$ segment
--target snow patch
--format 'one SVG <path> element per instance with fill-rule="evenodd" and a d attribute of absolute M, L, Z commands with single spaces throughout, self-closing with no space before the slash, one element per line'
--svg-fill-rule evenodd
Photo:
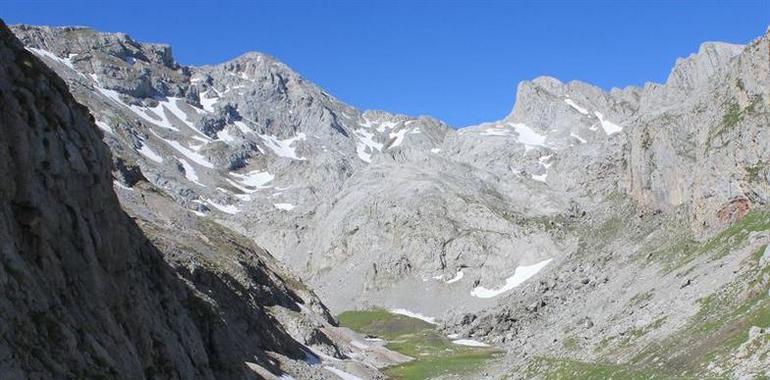
<path fill-rule="evenodd" d="M 503 125 L 496 125 L 494 126 L 486 129 L 480 133 L 481 135 L 494 136 L 507 136 L 511 135 L 510 131 L 507 129 L 505 129 Z M 465 131 L 460 131 L 463 132 Z"/>
<path fill-rule="evenodd" d="M 96 126 L 105 132 L 112 134 L 114 134 L 114 131 L 107 123 L 97 120 L 95 122 Z"/>
<path fill-rule="evenodd" d="M 143 142 L 142 145 L 137 151 L 144 156 L 151 160 L 156 162 L 161 163 L 163 162 L 163 158 L 152 150 L 147 144 Z"/>
<path fill-rule="evenodd" d="M 212 97 L 208 97 L 209 90 L 205 92 L 199 96 L 199 101 L 204 110 L 208 112 L 215 112 L 214 105 L 221 99 L 217 96 Z"/>
<path fill-rule="evenodd" d="M 588 111 L 584 108 L 578 105 L 571 99 L 567 98 L 563 100 L 566 103 L 574 109 L 578 111 L 580 113 L 584 115 L 588 115 Z"/>
<path fill-rule="evenodd" d="M 157 115 L 164 119 L 167 124 L 171 125 L 164 112 L 164 109 L 170 112 L 179 120 L 183 122 L 186 126 L 199 135 L 206 139 L 210 139 L 209 137 L 195 127 L 192 122 L 188 120 L 187 115 L 179 106 L 180 101 L 187 105 L 185 100 L 181 98 L 169 97 L 164 100 L 159 100 L 159 105 L 151 109 L 157 114 Z M 195 107 L 189 106 L 195 109 Z"/>
<path fill-rule="evenodd" d="M 133 189 L 124 185 L 118 181 L 117 180 L 113 180 L 113 182 L 114 186 L 123 190 L 128 191 L 133 191 Z"/>
<path fill-rule="evenodd" d="M 163 128 L 175 131 L 179 131 L 179 129 L 175 127 L 167 117 L 164 110 L 163 105 L 159 103 L 156 107 L 141 107 L 134 105 L 128 105 L 129 108 L 136 114 L 152 124 Z M 153 115 L 161 120 L 155 119 L 152 115 Z"/>
<path fill-rule="evenodd" d="M 230 172 L 230 175 L 238 179 L 240 184 L 254 188 L 265 188 L 267 183 L 271 182 L 275 177 L 275 176 L 268 172 L 264 171 L 255 170 L 245 174 L 241 174 L 233 172 Z"/>
<path fill-rule="evenodd" d="M 600 121 L 602 129 L 604 130 L 607 135 L 609 135 L 622 131 L 622 127 L 619 126 L 613 123 L 608 120 L 605 120 L 602 113 L 595 111 L 594 113 Z"/>
<path fill-rule="evenodd" d="M 386 130 L 394 128 L 397 124 L 396 122 L 390 121 L 386 121 L 381 123 L 377 126 L 376 130 L 381 133 L 385 131 Z"/>
<path fill-rule="evenodd" d="M 519 123 L 507 123 L 514 128 L 518 135 L 518 141 L 523 144 L 530 146 L 546 146 L 544 145 L 546 138 L 546 136 L 540 134 L 535 131 L 526 125 Z"/>
<path fill-rule="evenodd" d="M 233 142 L 236 140 L 235 137 L 230 134 L 229 133 L 226 128 L 225 128 L 217 132 L 217 138 L 222 141 L 227 142 Z"/>
<path fill-rule="evenodd" d="M 178 129 L 171 124 L 166 117 L 161 104 L 152 108 L 136 106 L 125 103 L 120 97 L 120 93 L 114 90 L 106 89 L 95 85 L 95 89 L 110 100 L 131 110 L 133 113 L 152 125 L 171 130 L 178 131 Z"/>
<path fill-rule="evenodd" d="M 388 149 L 399 146 L 402 144 L 405 136 L 409 130 L 406 128 L 402 128 L 402 129 L 396 132 L 390 132 L 389 134 L 389 138 L 394 141 L 390 144 L 390 145 Z"/>
<path fill-rule="evenodd" d="M 542 166 L 543 165 L 546 169 L 550 167 L 552 164 L 553 163 L 549 162 L 553 155 L 551 154 L 549 154 L 539 157 L 538 160 Z"/>
<path fill-rule="evenodd" d="M 477 347 L 489 347 L 489 345 L 485 343 L 470 339 L 459 339 L 455 340 L 452 340 L 453 345 L 454 344 L 466 346 Z"/>
<path fill-rule="evenodd" d="M 358 137 L 358 141 L 356 143 L 356 150 L 358 155 L 360 159 L 370 164 L 372 155 L 371 154 L 374 150 L 381 151 L 383 147 L 383 144 L 379 143 L 374 140 L 374 135 L 370 132 L 362 129 L 354 130 L 354 134 Z M 367 149 L 369 150 L 367 153 Z"/>
<path fill-rule="evenodd" d="M 549 155 L 545 155 L 538 158 L 539 163 L 544 167 L 544 173 L 539 175 L 536 175 L 532 174 L 531 177 L 534 180 L 539 181 L 545 183 L 548 175 L 548 171 L 549 167 L 553 164 L 549 161 L 552 156 L 550 153 Z"/>
<path fill-rule="evenodd" d="M 191 149 L 184 146 L 177 141 L 165 139 L 153 131 L 151 130 L 150 132 L 160 139 L 168 144 L 173 148 L 184 155 L 185 157 L 198 164 L 207 168 L 214 168 L 214 165 L 204 156 Z"/>
<path fill-rule="evenodd" d="M 73 70 L 77 72 L 77 69 L 74 66 L 70 59 L 78 54 L 72 54 L 67 58 L 61 58 L 51 52 L 47 50 L 35 48 L 28 47 L 27 50 L 31 52 L 40 57 L 44 57 L 62 64 Z M 82 76 L 84 75 L 78 72 Z"/>
<path fill-rule="evenodd" d="M 570 135 L 570 136 L 575 138 L 582 144 L 588 143 L 587 142 L 587 140 L 583 139 L 583 138 L 576 134 L 571 132 Z"/>
<path fill-rule="evenodd" d="M 390 312 L 394 314 L 401 315 L 413 318 L 422 320 L 428 323 L 438 325 L 434 317 L 429 317 L 419 313 L 414 312 L 404 309 L 391 309 Z"/>
<path fill-rule="evenodd" d="M 266 184 L 270 182 L 274 179 L 274 176 L 267 171 L 263 172 L 257 170 L 242 174 L 231 172 L 230 175 L 236 178 L 239 182 L 226 178 L 226 180 L 229 184 L 246 194 L 233 194 L 238 198 L 248 202 L 252 198 L 247 194 L 252 194 L 262 189 L 269 188 Z"/>
<path fill-rule="evenodd" d="M 480 286 L 475 288 L 471 291 L 471 295 L 478 298 L 493 298 L 518 286 L 536 274 L 553 260 L 552 259 L 548 259 L 535 264 L 527 266 L 518 266 L 514 271 L 513 275 L 506 279 L 506 284 L 499 288 L 495 289 L 490 289 Z"/>
<path fill-rule="evenodd" d="M 456 273 L 456 275 L 451 279 L 446 281 L 447 284 L 450 284 L 461 280 L 464 276 L 464 274 L 462 270 L 461 270 Z"/>
<path fill-rule="evenodd" d="M 234 121 L 234 125 L 245 135 L 249 134 L 250 133 L 254 133 L 253 129 L 247 126 L 244 122 L 240 121 Z"/>
<path fill-rule="evenodd" d="M 290 203 L 274 203 L 274 207 L 278 209 L 286 211 L 290 211 L 294 209 L 296 206 Z"/>
<path fill-rule="evenodd" d="M 231 205 L 225 205 L 217 203 L 214 201 L 210 199 L 206 199 L 206 202 L 215 208 L 223 212 L 230 214 L 236 214 L 241 211 L 237 206 Z"/>
<path fill-rule="evenodd" d="M 542 135 L 528 126 L 522 123 L 513 123 L 509 122 L 502 125 L 495 125 L 485 129 L 479 134 L 490 136 L 508 136 L 512 135 L 511 131 L 508 127 L 512 128 L 516 135 L 516 140 L 520 143 L 524 145 L 526 150 L 529 150 L 536 146 L 541 146 L 545 147 L 546 136 Z"/>
<path fill-rule="evenodd" d="M 278 139 L 276 136 L 259 134 L 259 137 L 265 142 L 266 146 L 270 149 L 277 155 L 281 157 L 297 160 L 306 160 L 306 157 L 298 157 L 295 148 L 290 145 L 297 141 L 302 141 L 306 139 L 305 133 L 300 133 L 293 137 L 282 140 Z"/>
<path fill-rule="evenodd" d="M 185 160 L 178 157 L 174 158 L 179 162 L 180 162 L 184 169 L 184 173 L 186 178 L 192 182 L 200 186 L 207 187 L 199 182 L 199 177 L 198 177 L 194 167 L 190 163 Z"/>

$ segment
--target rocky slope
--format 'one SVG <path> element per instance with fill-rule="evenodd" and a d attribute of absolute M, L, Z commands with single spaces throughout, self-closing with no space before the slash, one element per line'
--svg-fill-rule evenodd
<path fill-rule="evenodd" d="M 512 258 L 506 250 L 545 246 L 551 250 L 555 243 L 541 232 L 530 242 L 522 242 L 520 221 L 531 217 L 527 205 L 533 201 L 543 206 L 533 217 L 569 209 L 569 203 L 558 197 L 537 194 L 541 183 L 487 170 L 445 156 L 443 143 L 457 134 L 439 121 L 424 117 L 413 118 L 376 111 L 361 112 L 344 105 L 275 60 L 253 52 L 220 65 L 208 67 L 185 67 L 174 63 L 168 46 L 137 43 L 125 35 L 98 33 L 88 29 L 19 26 L 14 29 L 27 46 L 67 79 L 75 96 L 90 108 L 115 156 L 118 180 L 127 188 L 143 177 L 173 198 L 177 204 L 199 215 L 207 214 L 255 239 L 303 274 L 337 310 L 353 307 L 365 299 L 392 307 L 414 307 L 420 300 L 398 300 L 388 295 L 395 286 L 406 290 L 416 283 L 446 300 L 462 294 L 470 304 L 489 304 L 470 296 L 467 286 L 442 289 L 443 282 L 422 284 L 424 279 L 442 276 L 449 280 L 466 267 L 477 269 L 476 279 L 487 278 L 490 283 L 505 278 L 493 265 L 513 268 L 518 261 L 540 259 L 543 253 Z M 353 267 L 363 273 L 346 286 L 347 292 L 337 292 L 338 283 L 349 278 L 345 272 Z M 432 214 L 431 223 L 410 223 L 421 218 L 419 207 Z M 447 309 L 446 302 L 437 302 L 424 311 L 436 312 Z M 424 175 L 424 189 L 412 187 L 411 179 Z M 477 257 L 480 247 L 489 247 L 489 258 Z M 478 187 L 488 187 L 487 195 L 472 190 Z M 356 229 L 379 232 L 355 235 Z M 431 182 L 448 184 L 449 188 L 434 187 Z M 427 196 L 440 204 L 423 204 Z M 416 255 L 401 254 L 408 246 Z M 449 181 L 440 178 L 446 173 L 453 173 Z M 531 223 L 525 230 L 542 230 Z M 431 196 L 435 191 L 452 197 Z M 455 215 L 447 220 L 446 207 Z M 329 234 L 328 230 L 340 230 L 345 233 Z"/>
<path fill-rule="evenodd" d="M 570 373 L 574 376 L 614 375 L 645 377 L 695 376 L 755 377 L 768 374 L 770 285 L 769 265 L 770 219 L 767 203 L 770 192 L 770 129 L 770 34 L 744 47 L 712 43 L 704 44 L 698 53 L 677 62 L 666 84 L 614 91 L 603 95 L 630 101 L 623 103 L 632 112 L 622 125 L 625 134 L 618 165 L 606 176 L 618 185 L 613 189 L 597 189 L 598 199 L 585 217 L 563 227 L 580 237 L 577 249 L 549 268 L 541 276 L 501 299 L 498 307 L 457 319 L 459 333 L 505 343 L 517 354 L 496 370 L 516 374 L 522 378 Z M 594 190 L 590 185 L 579 188 Z"/>
<path fill-rule="evenodd" d="M 504 345 L 513 353 L 490 374 L 519 373 L 525 378 L 552 370 L 578 371 L 584 363 L 612 363 L 620 371 L 651 371 L 660 376 L 757 374 L 768 370 L 762 359 L 769 348 L 765 333 L 768 277 L 763 251 L 769 240 L 770 144 L 768 112 L 770 92 L 768 34 L 745 46 L 705 42 L 697 53 L 677 61 L 666 83 L 606 91 L 587 84 L 542 77 L 519 84 L 514 110 L 502 120 L 455 130 L 432 118 L 359 111 L 339 101 L 274 59 L 252 52 L 220 65 L 193 68 L 175 63 L 168 46 L 138 43 L 126 35 L 99 33 L 89 29 L 18 26 L 13 29 L 26 46 L 64 77 L 76 98 L 90 109 L 112 150 L 120 200 L 131 213 L 172 224 L 198 214 L 211 226 L 226 225 L 253 239 L 299 273 L 335 311 L 376 305 L 443 317 L 449 331 Z M 147 207 L 142 201 L 151 187 L 167 202 Z"/>
<path fill-rule="evenodd" d="M 185 212 L 154 186 L 137 178 L 132 183 L 137 191 L 122 189 L 121 200 L 132 216 L 125 214 L 113 189 L 112 158 L 92 117 L 69 93 L 66 83 L 23 47 L 6 26 L 0 22 L 0 158 L 0 173 L 4 179 L 0 187 L 1 292 L 0 303 L 0 377 L 7 379 L 52 378 L 276 378 L 290 375 L 296 378 L 335 378 L 342 368 L 369 378 L 379 376 L 374 366 L 404 360 L 377 347 L 366 350 L 349 346 L 356 335 L 337 326 L 318 298 L 265 251 L 225 227 Z M 349 360 L 350 355 L 356 355 L 361 361 Z"/>

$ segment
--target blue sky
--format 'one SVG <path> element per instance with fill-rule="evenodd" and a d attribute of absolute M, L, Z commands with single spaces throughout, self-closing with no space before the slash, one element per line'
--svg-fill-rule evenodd
<path fill-rule="evenodd" d="M 563 81 L 580 80 L 606 88 L 664 81 L 676 58 L 695 52 L 702 41 L 714 40 L 745 44 L 763 33 L 770 23 L 770 0 L 745 1 L 545 1 L 535 2 L 513 1 L 273 1 L 269 2 L 179 1 L 0 1 L 0 16 L 9 24 L 87 25 L 102 31 L 126 32 L 139 41 L 170 43 L 179 63 L 197 65 L 223 62 L 251 50 L 271 54 L 335 96 L 359 109 L 381 109 L 397 113 L 432 115 L 456 127 L 500 119 L 512 109 L 517 82 L 541 75 L 551 75 Z"/>

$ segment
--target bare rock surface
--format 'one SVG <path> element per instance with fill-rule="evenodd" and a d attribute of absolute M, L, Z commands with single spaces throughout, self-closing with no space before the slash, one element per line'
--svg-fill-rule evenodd
<path fill-rule="evenodd" d="M 88 107 L 113 155 L 113 173 L 122 204 L 173 266 L 195 274 L 193 262 L 207 262 L 225 270 L 240 287 L 259 287 L 238 253 L 223 262 L 217 256 L 219 236 L 243 234 L 258 244 L 243 243 L 271 268 L 287 274 L 268 252 L 300 275 L 335 312 L 372 306 L 400 308 L 438 318 L 447 331 L 504 346 L 511 354 L 482 372 L 493 378 L 514 374 L 528 379 L 565 366 L 574 374 L 595 362 L 660 376 L 757 376 L 766 373 L 767 335 L 752 327 L 766 328 L 767 288 L 768 201 L 770 194 L 770 56 L 767 34 L 744 46 L 707 41 L 694 54 L 676 61 L 666 82 L 606 91 L 589 84 L 541 77 L 519 84 L 512 112 L 501 120 L 455 130 L 436 119 L 353 109 L 266 54 L 248 53 L 222 64 L 194 68 L 176 63 L 168 46 L 136 42 L 124 34 L 101 33 L 85 28 L 54 28 L 19 25 L 13 29 L 25 46 L 63 77 L 76 99 Z M 297 343 L 313 345 L 331 358 L 345 345 L 319 343 L 315 331 L 303 325 L 327 326 L 328 313 L 307 288 L 290 286 L 293 292 L 271 295 L 267 307 Z M 300 297 L 313 313 L 291 310 Z M 194 254 L 173 252 L 192 241 Z M 353 372 L 361 362 L 339 366 Z"/>
<path fill-rule="evenodd" d="M 132 219 L 122 208 L 113 188 L 111 155 L 88 110 L 70 96 L 66 83 L 24 47 L 5 26 L 0 24 L 0 174 L 4 179 L 0 185 L 1 286 L 0 309 L 0 378 L 11 379 L 77 378 L 176 379 L 222 378 L 276 378 L 287 374 L 297 378 L 335 378 L 334 374 L 312 362 L 322 355 L 328 356 L 327 366 L 345 366 L 351 359 L 337 344 L 349 343 L 325 331 L 336 332 L 335 322 L 313 292 L 263 250 L 233 231 L 182 210 L 167 195 L 141 179 L 132 185 L 138 190 L 118 186 Z M 358 365 L 358 371 L 372 378 L 380 376 L 374 366 Z"/>

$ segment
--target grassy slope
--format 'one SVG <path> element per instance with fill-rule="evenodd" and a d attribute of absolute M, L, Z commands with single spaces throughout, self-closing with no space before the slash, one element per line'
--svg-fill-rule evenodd
<path fill-rule="evenodd" d="M 758 265 L 766 246 L 761 246 L 741 265 L 747 270 L 737 281 L 726 284 L 714 293 L 700 300 L 701 308 L 684 329 L 669 338 L 645 348 L 640 354 L 628 363 L 621 364 L 599 363 L 588 363 L 561 358 L 541 357 L 530 361 L 524 369 L 529 376 L 538 375 L 546 379 L 602 379 L 606 378 L 641 379 L 675 379 L 702 378 L 706 376 L 709 363 L 715 363 L 729 372 L 735 363 L 731 361 L 732 353 L 748 340 L 748 331 L 751 326 L 770 327 L 770 303 L 768 283 L 765 279 L 770 275 L 770 267 Z M 654 253 L 654 260 L 662 260 L 663 271 L 669 271 L 684 267 L 700 256 L 719 259 L 729 255 L 734 249 L 746 246 L 749 234 L 753 232 L 770 231 L 770 212 L 755 210 L 706 242 L 697 243 L 686 237 L 669 241 Z M 600 351 L 602 347 L 594 347 Z"/>
<path fill-rule="evenodd" d="M 495 356 L 498 351 L 491 348 L 480 348 L 455 345 L 438 331 L 432 325 L 418 319 L 393 314 L 381 309 L 363 311 L 348 311 L 337 316 L 341 326 L 348 327 L 360 333 L 377 336 L 388 340 L 387 348 L 415 358 L 412 362 L 386 369 L 384 373 L 395 379 L 426 379 L 445 374 L 467 374 L 479 368 L 486 362 Z"/>
<path fill-rule="evenodd" d="M 767 282 L 762 279 L 770 274 L 770 266 L 760 267 L 759 261 L 766 246 L 762 246 L 742 265 L 747 269 L 739 280 L 725 285 L 717 291 L 701 300 L 701 309 L 679 333 L 643 349 L 640 354 L 628 363 L 616 364 L 605 362 L 582 362 L 565 358 L 541 357 L 530 360 L 518 375 L 551 379 L 680 379 L 703 378 L 707 375 L 706 368 L 712 361 L 729 370 L 731 353 L 748 340 L 748 330 L 751 326 L 770 327 L 770 301 Z M 340 323 L 363 333 L 377 335 L 389 339 L 389 348 L 417 358 L 415 362 L 388 369 L 387 374 L 398 379 L 423 379 L 446 373 L 469 373 L 481 367 L 494 353 L 489 351 L 469 349 L 454 345 L 436 331 L 431 325 L 419 320 L 391 314 L 383 310 L 342 313 Z M 718 259 L 730 254 L 733 250 L 745 246 L 750 232 L 770 231 L 770 212 L 756 210 L 704 243 L 698 243 L 686 236 L 668 240 L 655 251 L 652 260 L 661 262 L 664 273 L 686 267 L 697 257 L 702 256 Z"/>
<path fill-rule="evenodd" d="M 607 363 L 589 363 L 566 359 L 544 358 L 541 357 L 531 360 L 524 370 L 524 377 L 529 378 L 540 377 L 546 380 L 560 380 L 583 379 L 589 380 L 618 379 L 638 380 L 659 379 L 673 379 L 674 377 L 653 370 L 645 369 L 634 369 L 626 366 Z M 678 379 L 690 379 L 688 378 L 677 378 Z"/>

